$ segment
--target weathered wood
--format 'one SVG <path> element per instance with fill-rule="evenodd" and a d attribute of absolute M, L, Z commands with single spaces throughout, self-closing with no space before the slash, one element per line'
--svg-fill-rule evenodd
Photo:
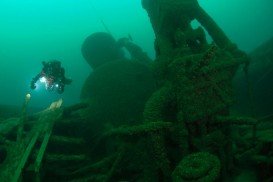
<path fill-rule="evenodd" d="M 27 116 L 26 110 L 31 97 L 31 95 L 30 94 L 26 94 L 24 103 L 23 103 L 21 115 L 19 123 L 19 126 L 17 132 L 17 140 L 19 143 L 22 139 L 24 131 L 24 127 L 26 119 L 26 114 Z"/>
<path fill-rule="evenodd" d="M 59 109 L 62 104 L 62 100 L 59 100 L 59 101 L 52 103 L 50 107 L 41 115 L 41 117 L 43 121 L 41 125 L 41 127 L 43 127 L 41 135 L 42 135 L 43 140 L 42 144 L 41 144 L 35 161 L 32 168 L 29 169 L 30 172 L 33 171 L 33 179 L 37 180 L 35 181 L 40 181 L 40 168 L 42 164 L 42 160 L 43 160 L 46 149 L 47 148 L 54 124 L 54 123 L 61 115 L 61 110 Z"/>
<path fill-rule="evenodd" d="M 81 155 L 70 155 L 54 154 L 46 154 L 45 156 L 47 161 L 51 162 L 62 161 L 82 161 L 87 159 L 87 156 L 85 155 L 79 154 Z"/>
<path fill-rule="evenodd" d="M 28 146 L 25 151 L 23 156 L 15 172 L 13 177 L 12 182 L 16 182 L 20 180 L 21 175 L 24 168 L 28 159 L 29 159 L 31 153 L 40 134 L 40 130 L 39 132 L 38 130 L 32 138 Z"/>
<path fill-rule="evenodd" d="M 113 154 L 115 155 L 112 155 L 101 160 L 101 161 L 94 163 L 92 162 L 89 164 L 71 173 L 71 175 L 75 176 L 84 175 L 86 173 L 92 172 L 96 172 L 101 171 L 101 170 L 109 167 L 117 157 L 118 154 Z"/>
<path fill-rule="evenodd" d="M 81 138 L 76 138 L 70 137 L 60 136 L 54 135 L 52 136 L 51 136 L 50 140 L 51 142 L 60 143 L 75 144 L 83 144 L 84 142 L 85 141 Z"/>
<path fill-rule="evenodd" d="M 222 116 L 218 116 L 217 119 L 218 120 L 211 123 L 212 124 L 226 124 L 243 125 L 250 125 L 252 126 L 258 123 L 258 120 L 255 119 L 250 117 L 233 116 L 224 117 Z"/>
<path fill-rule="evenodd" d="M 63 115 L 65 117 L 69 117 L 72 113 L 77 111 L 81 109 L 87 108 L 89 105 L 88 103 L 79 103 L 74 105 L 73 105 L 69 107 L 64 108 Z"/>
<path fill-rule="evenodd" d="M 125 147 L 122 146 L 119 150 L 118 154 L 111 168 L 107 174 L 105 179 L 102 181 L 106 182 L 110 181 L 114 173 L 117 169 L 117 168 L 120 164 L 124 155 L 126 150 L 125 151 Z"/>
<path fill-rule="evenodd" d="M 47 147 L 52 131 L 52 127 L 45 135 L 41 146 L 38 153 L 36 160 L 34 164 L 34 169 L 35 173 L 39 173 L 40 167 L 42 162 L 43 156 L 44 158 L 44 154 L 46 150 L 46 146 Z"/>
<path fill-rule="evenodd" d="M 9 153 L 7 157 L 6 163 L 4 164 L 3 169 L 0 173 L 0 181 L 10 181 L 15 182 L 20 181 L 21 177 L 23 176 L 24 168 L 28 165 L 28 161 L 33 153 L 33 151 L 38 142 L 37 142 L 40 136 L 43 136 L 43 141 L 40 147 L 35 164 L 35 168 L 32 169 L 38 173 L 44 154 L 46 147 L 48 143 L 54 121 L 55 121 L 61 116 L 62 110 L 58 108 L 60 108 L 62 102 L 58 101 L 48 109 L 41 113 L 38 122 L 34 123 L 29 132 L 23 130 L 18 132 L 17 139 L 18 139 L 16 143 L 11 143 L 7 145 L 7 149 Z M 8 123 L 5 123 L 4 128 L 5 129 L 11 130 L 21 124 L 25 124 L 24 123 L 25 116 L 24 119 L 17 118 Z M 25 113 L 22 114 L 25 115 Z"/>
<path fill-rule="evenodd" d="M 251 157 L 252 160 L 257 163 L 263 163 L 272 165 L 273 163 L 273 157 L 260 155 L 255 155 Z"/>
<path fill-rule="evenodd" d="M 133 126 L 123 126 L 116 128 L 114 128 L 105 133 L 104 133 L 103 137 L 123 136 L 127 137 L 130 136 L 141 135 L 146 133 L 147 135 L 149 132 L 162 130 L 166 129 L 167 130 L 172 128 L 172 123 L 168 122 L 147 122 L 147 123 L 139 125 Z"/>
<path fill-rule="evenodd" d="M 19 125 L 20 119 L 18 118 L 11 118 L 0 122 L 0 135 L 4 136 L 9 133 L 13 130 Z"/>
<path fill-rule="evenodd" d="M 272 122 L 273 120 L 273 114 L 266 116 L 258 119 L 259 122 Z"/>

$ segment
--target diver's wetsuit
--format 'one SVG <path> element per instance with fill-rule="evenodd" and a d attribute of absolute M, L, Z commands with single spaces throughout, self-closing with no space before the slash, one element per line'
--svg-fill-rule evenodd
<path fill-rule="evenodd" d="M 47 84 L 46 88 L 49 90 L 53 90 L 56 87 L 58 89 L 58 93 L 63 93 L 65 84 L 69 84 L 73 81 L 70 79 L 65 78 L 65 71 L 63 67 L 61 67 L 61 62 L 59 61 L 51 61 L 49 62 L 42 62 L 43 66 L 43 67 L 42 71 L 33 78 L 31 82 L 31 88 L 34 89 L 36 88 L 35 84 L 39 79 L 44 77 L 46 80 L 46 84 Z"/>

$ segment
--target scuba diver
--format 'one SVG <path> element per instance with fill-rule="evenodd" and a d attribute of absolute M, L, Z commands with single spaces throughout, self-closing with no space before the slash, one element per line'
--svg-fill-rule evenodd
<path fill-rule="evenodd" d="M 65 85 L 71 84 L 72 80 L 65 77 L 65 71 L 63 67 L 61 66 L 61 62 L 59 61 L 54 60 L 52 61 L 46 62 L 44 61 L 42 62 L 43 66 L 42 71 L 33 78 L 31 82 L 31 89 L 35 89 L 36 87 L 35 83 L 39 80 L 43 83 L 45 83 L 46 89 L 47 90 L 52 91 L 56 89 L 59 94 L 63 93 Z"/>

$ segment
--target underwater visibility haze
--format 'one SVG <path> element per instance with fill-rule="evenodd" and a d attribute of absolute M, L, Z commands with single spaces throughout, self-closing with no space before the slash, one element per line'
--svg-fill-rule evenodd
<path fill-rule="evenodd" d="M 101 0 L 0 0 L 0 7 L 0 177 L 0 181 L 161 181 L 236 181 L 273 181 L 273 20 L 273 1 L 267 0 Z"/>
<path fill-rule="evenodd" d="M 17 105 L 22 102 L 24 96 L 29 90 L 29 83 L 32 78 L 42 67 L 41 62 L 54 59 L 60 60 L 66 68 L 67 75 L 74 79 L 73 86 L 67 87 L 67 91 L 64 94 L 66 104 L 77 103 L 81 87 L 89 73 L 90 69 L 82 57 L 80 51 L 81 45 L 86 37 L 92 33 L 105 30 L 101 22 L 101 18 L 116 38 L 124 37 L 129 34 L 133 37 L 134 41 L 146 51 L 151 58 L 154 58 L 154 50 L 153 48 L 154 36 L 147 14 L 142 8 L 139 0 L 126 1 L 110 0 L 94 1 L 90 0 L 70 1 L 60 0 L 56 1 L 52 0 L 47 0 L 38 1 L 30 0 L 26 1 L 18 0 L 2 0 L 0 3 L 1 10 L 0 17 L 1 22 L 0 37 L 1 41 L 0 50 L 1 58 L 0 67 L 2 68 L 0 80 L 1 89 L 0 104 Z M 238 1 L 234 0 L 200 0 L 201 6 L 210 13 L 215 20 L 222 28 L 230 38 L 234 42 L 243 50 L 249 52 L 267 40 L 272 36 L 273 23 L 272 22 L 271 0 L 253 0 L 249 1 L 243 0 Z M 36 107 L 46 107 L 50 102 L 58 97 L 51 93 L 44 92 L 43 88 L 39 89 L 33 93 L 33 100 L 30 104 Z"/>

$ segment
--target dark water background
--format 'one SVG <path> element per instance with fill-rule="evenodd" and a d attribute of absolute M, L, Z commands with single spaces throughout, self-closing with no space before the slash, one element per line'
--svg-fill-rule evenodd
<path fill-rule="evenodd" d="M 80 47 L 83 41 L 89 34 L 99 31 L 106 31 L 101 23 L 101 19 L 105 22 L 115 38 L 119 38 L 130 34 L 133 38 L 134 42 L 142 47 L 147 52 L 150 57 L 154 58 L 154 51 L 153 47 L 154 35 L 146 12 L 142 9 L 140 0 L 99 0 L 95 1 L 89 0 L 0 0 L 0 7 L 0 105 L 21 105 L 24 99 L 24 95 L 30 91 L 29 84 L 31 80 L 41 69 L 41 61 L 56 59 L 61 61 L 66 70 L 66 75 L 72 78 L 73 82 L 71 86 L 67 86 L 65 91 L 62 95 L 46 92 L 42 86 L 38 86 L 36 90 L 31 92 L 32 96 L 31 106 L 36 107 L 46 107 L 53 101 L 59 98 L 63 98 L 65 106 L 78 102 L 81 88 L 91 69 L 81 55 Z M 273 36 L 273 0 L 200 0 L 199 3 L 213 18 L 229 37 L 234 42 L 243 50 L 249 52 Z"/>

